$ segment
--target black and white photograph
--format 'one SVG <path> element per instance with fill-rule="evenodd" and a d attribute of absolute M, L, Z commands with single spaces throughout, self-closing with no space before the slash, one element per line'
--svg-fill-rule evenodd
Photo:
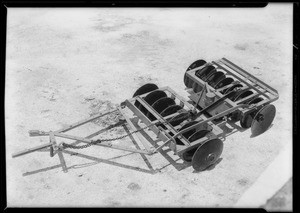
<path fill-rule="evenodd" d="M 293 211 L 292 187 L 293 97 L 293 3 L 269 3 L 263 7 L 59 7 L 7 7 L 5 75 L 5 136 L 7 207 L 107 207 L 242 208 L 262 208 L 268 211 Z"/>

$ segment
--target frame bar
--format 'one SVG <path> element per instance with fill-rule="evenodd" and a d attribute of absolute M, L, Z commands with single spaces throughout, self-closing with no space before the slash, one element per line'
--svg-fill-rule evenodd
<path fill-rule="evenodd" d="M 227 66 L 233 69 L 237 72 L 251 81 L 258 85 L 262 88 L 266 90 L 272 94 L 276 96 L 278 96 L 278 94 L 277 90 L 276 90 L 262 81 L 257 78 L 246 71 L 238 66 L 227 59 L 225 58 L 221 58 L 223 59 L 219 60 Z"/>
<path fill-rule="evenodd" d="M 144 150 L 142 150 L 134 149 L 122 146 L 115 145 L 109 144 L 99 143 L 96 145 L 100 146 L 107 147 L 115 149 L 127 151 L 136 153 L 149 154 L 152 152 L 148 152 Z M 80 141 L 84 143 L 90 143 L 93 141 L 89 139 L 76 136 L 69 135 L 62 133 L 54 133 L 54 135 L 58 137 L 65 138 L 69 139 L 76 140 Z"/>
<path fill-rule="evenodd" d="M 18 152 L 14 154 L 12 154 L 12 156 L 13 158 L 28 154 L 36 151 L 50 147 L 52 147 L 52 143 L 49 143 L 45 144 L 38 146 L 22 151 Z"/>

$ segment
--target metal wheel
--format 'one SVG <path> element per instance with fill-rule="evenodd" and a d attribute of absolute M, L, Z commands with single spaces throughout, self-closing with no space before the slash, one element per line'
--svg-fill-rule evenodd
<path fill-rule="evenodd" d="M 146 84 L 142 86 L 137 90 L 136 91 L 133 96 L 134 97 L 139 96 L 137 95 L 141 95 L 154 90 L 158 89 L 158 86 L 157 85 L 152 83 L 147 83 L 149 84 Z"/>
<path fill-rule="evenodd" d="M 179 105 L 172 105 L 170 106 L 165 109 L 160 113 L 162 117 L 164 117 L 175 113 L 179 110 L 180 110 L 183 108 Z"/>
<path fill-rule="evenodd" d="M 190 116 L 189 112 L 183 112 L 179 114 L 180 115 L 175 116 L 171 119 L 169 121 L 170 125 L 175 126 L 179 125 L 181 123 L 189 118 Z"/>
<path fill-rule="evenodd" d="M 267 130 L 270 126 L 274 119 L 276 113 L 276 109 L 274 105 L 270 104 L 268 104 L 259 110 L 254 117 L 252 122 L 251 127 L 252 136 L 256 136 L 261 134 Z"/>
<path fill-rule="evenodd" d="M 198 147 L 194 154 L 192 158 L 192 167 L 197 171 L 202 171 L 206 169 L 208 167 L 213 164 L 218 160 L 222 153 L 223 149 L 223 142 L 219 139 L 213 139 L 208 141 L 202 145 Z"/>
<path fill-rule="evenodd" d="M 215 68 L 211 70 L 202 78 L 202 80 L 207 82 L 207 81 L 211 76 L 217 72 L 216 68 Z"/>
<path fill-rule="evenodd" d="M 236 96 L 234 100 L 235 101 L 241 100 L 242 99 L 253 94 L 254 93 L 250 90 L 245 90 L 247 91 L 243 91 Z"/>
<path fill-rule="evenodd" d="M 207 81 L 207 83 L 213 87 L 217 84 L 215 83 L 218 83 L 219 80 L 225 79 L 225 74 L 222 72 L 218 71 L 212 75 Z"/>
<path fill-rule="evenodd" d="M 188 81 L 190 81 L 186 75 L 186 72 L 192 69 L 194 69 L 198 67 L 202 66 L 207 63 L 206 62 L 206 61 L 201 59 L 199 60 L 198 60 L 192 63 L 187 69 L 184 76 L 184 85 L 185 83 L 186 87 L 191 88 L 190 85 L 191 87 L 191 83 Z"/>
<path fill-rule="evenodd" d="M 187 139 L 193 134 L 196 132 L 196 128 L 194 128 L 182 134 L 182 136 L 183 136 Z M 177 131 L 179 131 L 183 130 L 199 122 L 195 121 L 191 121 L 187 123 L 182 127 Z M 176 143 L 179 145 L 184 145 L 184 143 L 179 140 L 181 139 L 176 138 Z"/>
<path fill-rule="evenodd" d="M 234 80 L 233 78 L 228 77 L 224 79 L 223 79 L 218 82 L 214 88 L 217 89 L 224 87 L 232 83 Z"/>
<path fill-rule="evenodd" d="M 209 66 L 206 66 L 201 69 L 197 71 L 196 71 L 195 75 L 201 79 L 202 79 L 206 76 L 213 70 L 215 70 L 215 67 L 211 65 L 207 65 Z"/>
<path fill-rule="evenodd" d="M 149 84 L 146 84 L 142 86 L 138 89 L 136 91 L 133 96 L 133 97 L 137 97 L 136 96 L 144 94 L 154 90 L 158 89 L 158 86 L 157 85 L 152 83 L 147 83 Z M 140 107 L 140 103 L 137 101 L 135 101 L 134 105 L 138 108 Z"/>
<path fill-rule="evenodd" d="M 186 72 L 184 78 L 184 83 L 187 88 L 192 88 L 192 86 L 194 82 L 194 81 L 186 76 Z"/>
<path fill-rule="evenodd" d="M 230 92 L 231 91 L 236 88 L 243 87 L 243 85 L 238 83 L 236 84 L 235 84 L 232 86 L 228 88 L 224 91 L 224 94 L 226 94 Z"/>
<path fill-rule="evenodd" d="M 167 97 L 163 97 L 154 102 L 151 106 L 153 109 L 159 113 L 160 113 L 169 106 L 174 105 L 175 103 L 175 101 L 171 98 Z M 148 111 L 146 116 L 152 121 L 156 119 L 155 116 L 154 116 L 149 112 Z"/>
<path fill-rule="evenodd" d="M 188 67 L 186 71 L 199 67 L 207 63 L 205 60 L 199 59 L 201 60 L 198 60 L 194 62 Z"/>
<path fill-rule="evenodd" d="M 188 138 L 189 142 L 192 142 L 202 138 L 207 135 L 210 131 L 208 130 L 200 130 L 198 131 L 193 134 Z M 195 152 L 200 144 L 191 149 L 183 153 L 182 156 L 183 159 L 188 162 L 192 161 L 192 158 Z"/>
<path fill-rule="evenodd" d="M 165 109 L 170 106 L 175 104 L 175 102 L 172 98 L 168 97 L 163 97 L 161 98 L 156 101 L 151 105 L 153 109 L 157 111 L 159 113 L 160 113 Z"/>
<path fill-rule="evenodd" d="M 258 98 L 255 98 L 249 101 L 248 103 L 249 105 L 258 103 L 263 100 L 264 100 L 264 99 L 260 97 L 256 97 Z"/>
<path fill-rule="evenodd" d="M 253 118 L 257 112 L 257 110 L 254 111 L 249 113 L 247 113 L 240 117 L 240 124 L 242 128 L 246 129 L 250 128 L 253 120 Z"/>
<path fill-rule="evenodd" d="M 193 88 L 193 91 L 196 93 L 200 92 L 203 88 L 204 87 L 200 86 L 197 82 L 194 82 L 191 88 Z"/>
<path fill-rule="evenodd" d="M 164 91 L 158 90 L 156 90 L 151 92 L 143 99 L 151 106 L 154 102 L 163 97 L 167 97 L 167 95 Z M 142 113 L 147 114 L 148 111 L 147 110 L 144 106 L 140 104 L 138 107 Z"/>

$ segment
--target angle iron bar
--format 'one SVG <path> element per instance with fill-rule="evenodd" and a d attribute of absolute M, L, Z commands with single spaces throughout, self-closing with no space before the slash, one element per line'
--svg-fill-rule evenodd
<path fill-rule="evenodd" d="M 249 80 L 254 82 L 254 81 L 260 86 L 265 89 L 267 88 L 272 91 L 271 93 L 276 96 L 278 95 L 278 91 L 273 88 L 262 81 L 249 73 L 240 67 L 233 63 L 227 59 L 226 58 L 222 58 L 220 61 L 229 67 L 230 67 L 239 73 L 244 76 L 249 76 L 248 78 Z"/>
<path fill-rule="evenodd" d="M 160 130 L 154 125 L 152 125 L 152 122 L 138 109 L 134 106 L 135 105 L 130 102 L 132 101 L 126 100 L 125 99 L 125 103 L 128 108 L 133 112 L 134 112 L 135 116 L 136 114 L 138 118 L 145 124 L 156 134 L 158 134 Z"/>
<path fill-rule="evenodd" d="M 49 143 L 41 145 L 34 147 L 30 148 L 23 151 L 17 152 L 13 154 L 12 155 L 13 158 L 28 154 L 36 151 L 50 147 L 52 147 L 52 143 Z"/>
<path fill-rule="evenodd" d="M 142 150 L 134 149 L 127 147 L 115 145 L 109 144 L 99 143 L 95 145 L 106 147 L 107 147 L 115 149 L 127 151 L 137 153 L 147 154 L 151 154 L 152 153 L 145 150 Z M 91 143 L 92 141 L 92 140 L 76 136 L 69 135 L 62 133 L 58 133 L 54 132 L 54 135 L 58 137 L 70 139 L 75 140 L 82 141 L 84 143 Z"/>
<path fill-rule="evenodd" d="M 196 76 L 195 73 L 190 73 L 190 75 L 193 79 L 194 81 L 198 81 L 200 84 L 201 85 L 204 87 L 204 85 L 208 82 L 204 81 Z M 207 84 L 207 89 L 210 91 L 215 91 L 215 87 L 214 89 L 211 85 Z"/>
<path fill-rule="evenodd" d="M 150 147 L 147 142 L 145 142 L 143 137 L 139 134 L 141 133 L 139 132 L 136 133 L 137 137 L 136 139 L 135 137 L 136 141 L 138 139 L 138 140 L 144 147 L 147 151 L 150 151 Z M 121 108 L 122 107 L 118 107 L 118 109 L 125 119 L 129 125 L 133 130 L 134 131 L 138 130 L 137 129 L 133 124 L 131 121 L 125 114 Z M 135 136 L 133 135 L 132 135 L 133 137 Z"/>
<path fill-rule="evenodd" d="M 262 92 L 258 89 L 241 78 L 232 72 L 228 69 L 227 69 L 221 65 L 213 61 L 212 63 L 214 63 L 214 64 L 222 69 L 223 69 L 228 72 L 243 83 L 245 84 L 256 91 L 257 92 L 269 99 L 270 99 L 270 97 L 264 93 Z"/>
<path fill-rule="evenodd" d="M 216 89 L 214 90 L 218 92 L 219 92 L 223 90 L 227 89 L 232 86 L 236 84 L 238 84 L 238 82 L 234 82 L 230 83 L 230 84 L 220 88 Z"/>
<path fill-rule="evenodd" d="M 58 149 L 57 152 L 60 162 L 64 172 L 67 172 L 68 171 L 64 157 L 60 149 Z M 53 145 L 51 146 L 57 146 L 55 136 L 53 132 L 50 132 L 49 136 L 51 144 Z"/>
<path fill-rule="evenodd" d="M 210 137 L 205 136 L 201 138 L 196 140 L 197 141 L 193 141 L 191 144 L 191 146 L 187 147 L 179 147 L 177 153 L 179 155 L 186 151 L 193 149 L 194 147 L 205 142 L 206 141 L 210 139 Z"/>
<path fill-rule="evenodd" d="M 49 133 L 51 132 L 47 132 L 39 130 L 29 130 L 29 132 L 28 132 L 30 137 L 41 136 L 49 136 Z"/>
<path fill-rule="evenodd" d="M 169 137 L 166 136 L 165 132 L 163 132 L 160 130 L 159 129 L 159 128 L 155 126 L 151 126 L 150 128 L 152 131 L 153 132 L 158 136 L 156 137 L 163 141 L 167 141 L 170 137 L 171 139 L 171 136 Z M 139 128 L 138 124 L 134 123 L 133 124 L 137 127 L 135 128 Z M 152 153 L 154 153 L 153 151 Z"/>
<path fill-rule="evenodd" d="M 166 87 L 167 91 L 168 91 L 173 94 L 174 94 L 176 98 L 180 100 L 180 101 L 184 103 L 185 107 L 186 106 L 191 110 L 193 110 L 193 106 L 186 101 L 183 97 L 178 94 L 172 89 L 170 87 Z"/>
<path fill-rule="evenodd" d="M 252 98 L 255 98 L 261 94 L 255 93 L 251 95 L 239 100 L 233 103 L 237 104 L 241 103 Z"/>
<path fill-rule="evenodd" d="M 208 62 L 208 63 L 205 64 L 201 66 L 197 67 L 193 69 L 191 69 L 185 72 L 187 73 L 194 72 L 203 68 L 209 65 L 210 65 L 212 64 Z"/>

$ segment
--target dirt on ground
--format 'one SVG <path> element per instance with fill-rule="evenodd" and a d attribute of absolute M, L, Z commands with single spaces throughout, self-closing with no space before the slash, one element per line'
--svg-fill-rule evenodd
<path fill-rule="evenodd" d="M 264 8 L 117 8 L 113 9 L 103 8 L 8 8 L 5 96 L 6 154 L 7 182 L 7 197 L 8 207 L 53 207 L 193 207 L 231 207 L 255 181 L 286 144 L 292 142 L 292 4 L 271 4 Z M 94 146 L 81 150 L 68 150 L 64 155 L 68 169 L 67 173 L 62 172 L 57 155 L 51 158 L 48 150 L 43 150 L 17 158 L 12 158 L 13 153 L 49 142 L 49 137 L 28 137 L 28 131 L 36 129 L 45 131 L 56 130 L 100 112 L 113 109 L 126 99 L 131 97 L 138 88 L 146 83 L 156 83 L 159 87 L 168 86 L 187 99 L 188 95 L 183 82 L 184 72 L 191 63 L 201 58 L 207 61 L 217 60 L 223 57 L 229 59 L 277 90 L 280 97 L 274 104 L 276 108 L 276 116 L 270 129 L 260 136 L 251 138 L 250 130 L 238 131 L 226 138 L 221 158 L 215 166 L 203 172 L 195 172 L 191 166 L 186 166 L 180 158 L 167 150 L 162 153 L 146 156 L 129 152 Z M 100 119 L 73 130 L 69 134 L 86 137 L 118 120 L 119 115 L 113 114 L 108 117 Z M 96 137 L 101 138 L 117 137 L 126 134 L 126 129 L 118 127 Z M 135 147 L 134 138 L 128 137 L 114 143 Z M 70 139 L 57 141 L 71 143 Z"/>

